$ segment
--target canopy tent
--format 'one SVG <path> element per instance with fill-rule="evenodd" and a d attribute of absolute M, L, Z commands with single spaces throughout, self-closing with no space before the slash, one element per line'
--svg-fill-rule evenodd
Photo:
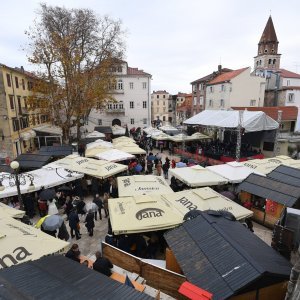
<path fill-rule="evenodd" d="M 212 137 L 199 132 L 197 132 L 191 135 L 191 137 L 192 137 L 196 140 L 211 139 L 212 139 Z"/>
<path fill-rule="evenodd" d="M 137 142 L 133 139 L 125 136 L 121 136 L 123 137 L 119 137 L 112 140 L 114 146 L 115 145 L 121 143 L 131 143 L 135 144 Z"/>
<path fill-rule="evenodd" d="M 91 148 L 87 149 L 85 153 L 85 157 L 98 157 L 96 156 L 101 154 L 101 153 L 113 150 L 114 149 L 109 147 L 103 146 L 98 146 L 94 148 Z"/>
<path fill-rule="evenodd" d="M 178 134 L 181 132 L 178 129 L 168 124 L 168 125 L 163 126 L 159 127 L 159 129 L 167 134 L 174 135 Z"/>
<path fill-rule="evenodd" d="M 65 252 L 69 244 L 69 243 L 53 237 L 29 225 L 27 225 L 10 217 L 3 217 L 1 214 L 0 219 L 0 269 L 11 266 L 31 260 L 36 260 L 43 256 L 58 253 Z"/>
<path fill-rule="evenodd" d="M 86 146 L 86 150 L 91 149 L 97 147 L 102 147 L 111 148 L 113 147 L 112 143 L 99 139 L 95 141 L 87 144 Z"/>
<path fill-rule="evenodd" d="M 31 128 L 35 131 L 45 133 L 52 135 L 57 135 L 61 136 L 62 134 L 62 129 L 60 127 L 51 125 L 42 125 L 44 126 L 40 126 L 33 128 Z"/>
<path fill-rule="evenodd" d="M 36 169 L 40 168 L 46 164 L 52 159 L 52 155 L 48 154 L 49 153 L 37 154 L 31 154 L 27 153 L 25 154 L 21 154 L 18 156 L 17 156 L 15 160 L 19 162 L 20 168 L 21 169 L 25 169 L 29 170 Z"/>
<path fill-rule="evenodd" d="M 127 129 L 118 125 L 114 125 L 110 128 L 112 128 L 112 131 L 113 135 L 125 135 L 126 130 Z"/>
<path fill-rule="evenodd" d="M 197 132 L 190 136 L 183 134 L 182 133 L 175 136 L 171 136 L 170 139 L 171 141 L 176 142 L 185 142 L 199 140 L 206 139 L 210 139 L 212 138 L 208 136 Z"/>
<path fill-rule="evenodd" d="M 283 165 L 295 168 L 300 169 L 300 160 L 296 160 L 291 158 L 292 157 L 281 155 L 271 158 L 268 158 L 264 160 L 271 162 L 278 163 L 278 165 Z"/>
<path fill-rule="evenodd" d="M 60 167 L 71 170 L 77 172 L 83 173 L 94 177 L 101 178 L 107 178 L 121 172 L 126 171 L 128 166 L 101 160 L 97 160 L 85 157 L 80 157 L 77 155 L 71 155 L 64 158 L 56 161 L 49 165 L 54 168 Z"/>
<path fill-rule="evenodd" d="M 167 135 L 169 134 L 163 133 L 159 133 L 161 134 L 151 136 L 151 138 L 158 141 L 159 140 L 164 140 L 162 141 L 170 140 L 171 136 Z"/>
<path fill-rule="evenodd" d="M 103 160 L 114 162 L 127 160 L 135 158 L 135 156 L 131 154 L 121 151 L 117 149 L 111 149 L 104 152 L 94 155 L 94 157 L 98 159 Z"/>
<path fill-rule="evenodd" d="M 52 164 L 44 166 L 42 169 L 24 173 L 22 174 L 29 174 L 33 176 L 33 180 L 34 188 L 29 188 L 31 182 L 27 177 L 25 185 L 20 185 L 21 194 L 24 194 L 40 190 L 43 188 L 47 189 L 53 187 L 72 181 L 76 180 L 83 177 L 84 174 L 67 172 L 64 168 L 58 167 L 60 168 L 55 168 L 51 167 Z M 8 197 L 18 195 L 16 186 L 10 186 L 10 179 L 4 179 L 2 183 L 5 188 L 3 191 L 0 191 L 0 199 Z"/>
<path fill-rule="evenodd" d="M 256 170 L 245 166 L 241 163 L 237 162 L 229 162 L 229 163 L 218 165 L 210 166 L 206 167 L 206 168 L 215 173 L 225 178 L 231 183 L 239 183 L 241 182 L 251 174 L 254 173 L 261 175 L 265 174 L 261 173 Z"/>
<path fill-rule="evenodd" d="M 160 132 L 161 133 L 163 132 L 159 130 L 155 127 L 150 127 L 152 126 L 145 128 L 142 130 L 147 134 L 151 134 L 155 132 Z"/>
<path fill-rule="evenodd" d="M 153 194 L 160 194 L 171 193 L 173 192 L 164 178 L 158 176 L 150 175 L 135 175 L 131 176 L 123 176 L 117 178 L 118 185 L 119 197 L 125 197 L 142 195 Z"/>
<path fill-rule="evenodd" d="M 92 131 L 94 132 L 89 133 L 84 137 L 88 139 L 91 138 L 105 138 L 105 134 L 102 133 L 97 131 Z"/>
<path fill-rule="evenodd" d="M 109 199 L 108 204 L 111 224 L 114 234 L 134 233 L 170 229 L 182 223 L 183 219 L 182 215 L 174 208 L 169 205 L 168 201 L 164 201 L 159 195 L 150 194 L 152 195 L 139 195 L 131 197 L 127 197 L 114 199 Z"/>
<path fill-rule="evenodd" d="M 204 110 L 198 114 L 184 121 L 184 124 L 191 125 L 199 125 L 215 127 L 224 128 L 237 128 L 239 124 L 239 111 L 212 110 Z M 247 111 L 243 111 L 242 126 L 245 130 L 245 132 L 253 132 L 265 130 L 273 130 L 278 128 L 279 124 L 274 120 L 263 112 L 261 111 Z"/>
<path fill-rule="evenodd" d="M 171 169 L 169 171 L 170 176 L 174 176 L 187 185 L 191 187 L 210 186 L 227 184 L 228 180 L 222 176 L 217 174 L 206 168 L 196 165 L 197 166 L 179 168 Z"/>
<path fill-rule="evenodd" d="M 25 214 L 25 211 L 19 210 L 11 207 L 1 202 L 0 203 L 0 219 L 6 217 L 18 218 L 22 218 Z"/>
<path fill-rule="evenodd" d="M 118 143 L 120 144 L 115 144 L 114 148 L 118 149 L 118 150 L 126 152 L 130 154 L 137 155 L 147 154 L 145 153 L 147 152 L 143 149 L 139 147 L 135 144 L 131 143 L 133 144 L 128 143 L 126 144 L 122 143 Z"/>
<path fill-rule="evenodd" d="M 226 211 L 232 213 L 237 220 L 241 220 L 250 216 L 254 213 L 253 212 L 240 205 L 224 196 L 220 194 L 208 187 L 182 191 L 166 195 L 162 195 L 162 198 L 169 202 L 171 206 L 175 207 L 183 216 L 187 213 L 193 210 L 198 210 L 202 211 L 207 210 Z"/>

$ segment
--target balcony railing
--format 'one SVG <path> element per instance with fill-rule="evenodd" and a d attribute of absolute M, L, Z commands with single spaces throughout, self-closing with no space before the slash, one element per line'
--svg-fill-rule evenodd
<path fill-rule="evenodd" d="M 125 108 L 114 108 L 116 109 L 112 108 L 107 108 L 106 111 L 108 113 L 125 113 Z"/>

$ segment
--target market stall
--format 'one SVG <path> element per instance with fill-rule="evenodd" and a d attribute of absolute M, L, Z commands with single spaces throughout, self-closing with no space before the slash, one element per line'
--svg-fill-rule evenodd
<path fill-rule="evenodd" d="M 135 157 L 135 156 L 126 152 L 116 149 L 111 149 L 101 153 L 95 154 L 94 157 L 98 159 L 103 160 L 114 162 L 122 161 L 127 160 L 134 159 Z"/>

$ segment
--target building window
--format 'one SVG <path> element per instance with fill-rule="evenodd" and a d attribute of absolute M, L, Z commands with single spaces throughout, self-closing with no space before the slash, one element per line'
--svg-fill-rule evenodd
<path fill-rule="evenodd" d="M 223 83 L 221 86 L 221 91 L 225 91 L 225 85 Z"/>
<path fill-rule="evenodd" d="M 147 82 L 143 82 L 142 84 L 142 88 L 145 89 L 147 88 Z"/>
<path fill-rule="evenodd" d="M 130 89 L 133 89 L 134 87 L 134 83 L 132 82 L 129 83 Z"/>
<path fill-rule="evenodd" d="M 250 100 L 250 106 L 256 106 L 256 100 Z"/>
<path fill-rule="evenodd" d="M 194 97 L 193 102 L 194 107 L 196 104 L 197 106 L 197 97 Z"/>
<path fill-rule="evenodd" d="M 124 108 L 123 103 L 119 103 L 119 109 L 123 109 Z"/>
<path fill-rule="evenodd" d="M 213 87 L 211 85 L 209 88 L 210 93 L 213 93 Z"/>
<path fill-rule="evenodd" d="M 143 120 L 143 124 L 146 125 L 147 123 L 147 118 L 144 118 Z"/>
<path fill-rule="evenodd" d="M 25 89 L 25 81 L 26 80 L 22 79 L 22 87 L 24 91 Z"/>
<path fill-rule="evenodd" d="M 201 84 L 203 83 L 199 84 L 199 90 L 200 92 L 203 88 L 203 84 Z"/>
<path fill-rule="evenodd" d="M 266 49 L 263 51 L 266 53 L 269 51 Z"/>
<path fill-rule="evenodd" d="M 24 106 L 26 110 L 28 108 L 27 101 L 27 97 L 23 97 L 24 102 Z"/>
<path fill-rule="evenodd" d="M 224 108 L 224 103 L 225 105 L 224 100 L 225 99 L 221 99 L 220 102 L 220 107 L 223 108 Z"/>
<path fill-rule="evenodd" d="M 133 109 L 134 107 L 134 102 L 132 101 L 130 101 L 130 108 Z"/>
<path fill-rule="evenodd" d="M 165 98 L 165 95 L 163 95 L 163 98 Z"/>
<path fill-rule="evenodd" d="M 159 99 L 159 95 L 157 95 L 157 99 Z"/>
<path fill-rule="evenodd" d="M 147 101 L 143 101 L 143 108 L 147 108 Z"/>
<path fill-rule="evenodd" d="M 14 131 L 18 131 L 20 128 L 19 124 L 19 120 L 17 118 L 13 118 L 12 121 L 13 125 L 13 129 Z"/>
<path fill-rule="evenodd" d="M 288 96 L 288 102 L 294 102 L 294 93 L 289 93 Z"/>
<path fill-rule="evenodd" d="M 287 80 L 287 86 L 290 86 L 290 80 Z"/>
<path fill-rule="evenodd" d="M 276 59 L 273 59 L 273 63 L 275 66 L 276 60 Z"/>
<path fill-rule="evenodd" d="M 111 110 L 112 108 L 112 104 L 109 104 L 108 103 L 107 108 Z"/>
<path fill-rule="evenodd" d="M 131 118 L 130 121 L 130 122 L 133 126 L 134 122 L 134 118 Z"/>
<path fill-rule="evenodd" d="M 257 67 L 259 65 L 259 61 L 257 61 L 256 64 Z"/>
<path fill-rule="evenodd" d="M 260 66 L 262 63 L 261 59 L 259 62 Z"/>
<path fill-rule="evenodd" d="M 122 67 L 120 65 L 117 69 L 118 72 L 121 73 L 122 73 Z"/>
<path fill-rule="evenodd" d="M 200 96 L 200 105 L 203 105 L 204 99 L 204 97 L 202 96 Z"/>
<path fill-rule="evenodd" d="M 32 125 L 35 126 L 36 124 L 35 115 L 32 115 L 31 117 L 32 121 Z"/>
<path fill-rule="evenodd" d="M 16 88 L 19 88 L 19 85 L 18 78 L 19 77 L 15 76 L 15 82 Z"/>
<path fill-rule="evenodd" d="M 159 106 L 159 101 L 157 101 L 157 106 Z"/>
<path fill-rule="evenodd" d="M 38 115 L 36 115 L 37 124 L 40 124 L 40 116 Z"/>
<path fill-rule="evenodd" d="M 196 89 L 196 85 L 192 85 L 192 89 L 195 93 Z"/>
<path fill-rule="evenodd" d="M 33 82 L 28 81 L 27 83 L 27 87 L 30 92 L 33 88 Z"/>
<path fill-rule="evenodd" d="M 213 100 L 209 100 L 209 107 L 212 107 L 213 105 Z"/>
<path fill-rule="evenodd" d="M 118 104 L 113 104 L 113 109 L 118 109 Z"/>
<path fill-rule="evenodd" d="M 17 100 L 19 113 L 23 113 L 22 112 L 21 97 L 19 96 L 17 96 Z"/>
<path fill-rule="evenodd" d="M 11 87 L 11 78 L 10 74 L 6 74 L 7 83 L 8 87 Z"/>
<path fill-rule="evenodd" d="M 272 59 L 269 59 L 268 62 L 269 66 L 272 62 Z"/>
<path fill-rule="evenodd" d="M 123 90 L 123 81 L 122 80 L 118 80 L 117 89 L 119 90 Z"/>
<path fill-rule="evenodd" d="M 13 95 L 9 95 L 10 107 L 11 110 L 14 110 L 15 109 L 14 104 L 14 96 Z"/>
<path fill-rule="evenodd" d="M 165 101 L 163 101 L 163 106 L 165 106 Z"/>
<path fill-rule="evenodd" d="M 167 120 L 166 119 L 164 115 L 163 117 L 163 121 Z"/>
<path fill-rule="evenodd" d="M 101 127 L 102 123 L 102 119 L 98 119 L 98 125 L 100 125 Z"/>

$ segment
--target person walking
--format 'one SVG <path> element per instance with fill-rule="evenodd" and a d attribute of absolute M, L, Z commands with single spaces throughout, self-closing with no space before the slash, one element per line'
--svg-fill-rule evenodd
<path fill-rule="evenodd" d="M 104 193 L 103 198 L 104 211 L 105 213 L 105 218 L 107 218 L 109 214 L 108 205 L 109 194 L 108 193 Z"/>
<path fill-rule="evenodd" d="M 76 213 L 76 208 L 73 208 L 69 215 L 69 223 L 71 236 L 73 239 L 76 235 L 76 240 L 79 240 L 81 237 L 80 231 L 79 218 L 77 212 Z M 75 231 L 75 236 L 74 234 Z"/>
<path fill-rule="evenodd" d="M 101 211 L 103 207 L 103 202 L 100 197 L 99 194 L 96 194 L 96 196 L 93 201 L 97 206 L 98 207 L 99 217 L 101 221 L 102 219 L 102 213 Z M 95 220 L 97 220 L 97 209 L 94 214 L 95 214 Z"/>
<path fill-rule="evenodd" d="M 95 226 L 94 219 L 94 212 L 93 214 L 92 210 L 89 210 L 85 220 L 85 225 L 89 233 L 89 236 L 93 236 L 93 230 Z"/>
<path fill-rule="evenodd" d="M 165 179 L 168 179 L 168 172 L 170 165 L 166 162 L 168 161 L 166 161 L 163 166 L 162 169 L 163 167 L 163 171 Z"/>
<path fill-rule="evenodd" d="M 109 277 L 112 275 L 112 271 L 111 270 L 113 267 L 113 265 L 109 259 L 103 257 L 99 251 L 95 252 L 96 260 L 93 265 L 93 269 Z"/>

